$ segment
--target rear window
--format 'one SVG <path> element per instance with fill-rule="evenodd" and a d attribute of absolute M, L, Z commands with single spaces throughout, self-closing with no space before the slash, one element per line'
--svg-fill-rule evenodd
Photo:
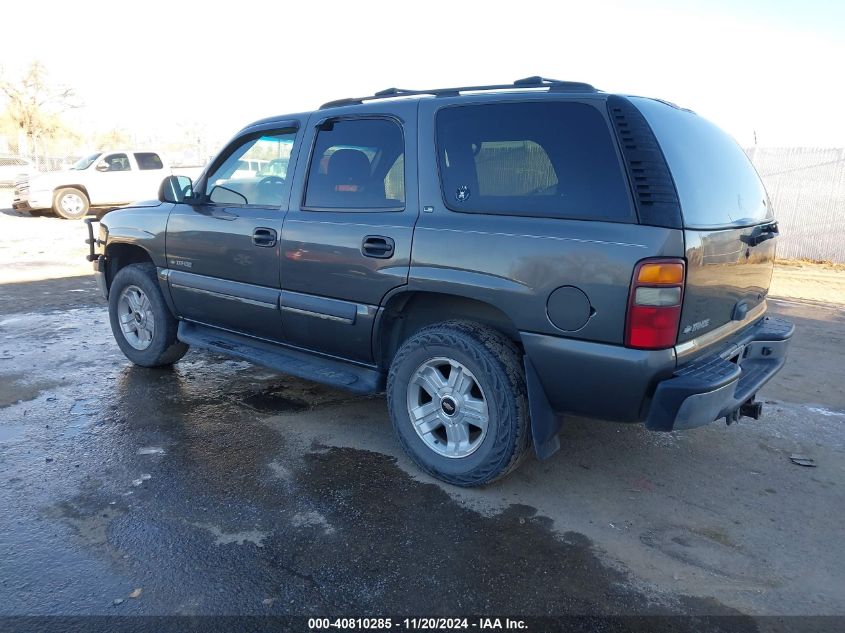
<path fill-rule="evenodd" d="M 630 98 L 631 102 L 640 110 L 652 129 L 666 159 L 679 196 L 685 227 L 705 229 L 735 226 L 750 226 L 772 218 L 772 212 L 765 189 L 757 173 L 741 148 L 731 137 L 707 120 L 689 111 L 646 98 Z"/>
<path fill-rule="evenodd" d="M 140 170 L 153 170 L 162 169 L 163 165 L 162 161 L 158 155 L 154 153 L 135 153 L 135 157 Z"/>
<path fill-rule="evenodd" d="M 517 102 L 446 107 L 439 111 L 436 122 L 439 163 L 444 201 L 453 211 L 594 220 L 633 221 L 633 215 L 628 188 L 605 119 L 596 108 L 581 102 Z"/>

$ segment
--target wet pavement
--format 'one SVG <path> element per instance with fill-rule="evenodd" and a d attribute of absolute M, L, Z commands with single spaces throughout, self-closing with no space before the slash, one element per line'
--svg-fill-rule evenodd
<path fill-rule="evenodd" d="M 841 393 L 844 311 L 814 306 L 773 304 L 774 311 L 798 320 L 800 328 L 790 364 L 762 396 L 768 402 L 764 421 L 711 426 L 684 434 L 652 434 L 639 427 L 575 419 L 566 420 L 561 451 L 545 463 L 530 459 L 507 480 L 480 490 L 459 490 L 421 475 L 402 454 L 393 436 L 382 397 L 359 397 L 195 350 L 172 369 L 152 370 L 131 366 L 113 342 L 105 309 L 88 277 L 0 285 L 0 615 L 115 614 L 505 615 L 578 614 L 845 614 L 845 559 L 842 514 L 845 503 L 845 396 Z M 817 468 L 799 467 L 788 460 L 793 452 L 811 456 Z"/>

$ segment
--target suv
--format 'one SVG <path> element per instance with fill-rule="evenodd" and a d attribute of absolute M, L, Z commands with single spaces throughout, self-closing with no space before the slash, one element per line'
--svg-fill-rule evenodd
<path fill-rule="evenodd" d="M 644 425 L 655 431 L 687 429 L 718 420 L 761 415 L 755 394 L 783 365 L 793 325 L 765 315 L 778 231 L 765 189 L 740 147 L 718 128 L 690 111 L 657 100 L 603 93 L 586 84 L 533 77 L 508 85 L 414 91 L 391 89 L 372 96 L 331 102 L 312 112 L 265 119 L 243 128 L 193 183 L 180 175 L 164 179 L 158 200 L 132 205 L 102 219 L 97 237 L 89 221 L 91 254 L 118 345 L 133 363 L 151 367 L 178 362 L 190 345 L 249 360 L 291 374 L 366 394 L 384 391 L 397 438 L 420 469 L 462 487 L 489 483 L 512 470 L 532 445 L 541 459 L 559 449 L 560 412 Z M 253 159 L 290 161 L 284 176 L 242 175 L 241 164 Z"/>

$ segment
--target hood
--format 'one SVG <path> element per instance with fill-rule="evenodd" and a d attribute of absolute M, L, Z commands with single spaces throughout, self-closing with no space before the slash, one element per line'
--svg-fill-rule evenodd
<path fill-rule="evenodd" d="M 74 184 L 70 181 L 76 182 L 82 179 L 78 176 L 84 172 L 72 170 L 63 170 L 61 171 L 44 173 L 40 173 L 36 175 L 31 175 L 28 180 L 29 187 L 32 191 L 52 189 L 63 184 Z"/>
<path fill-rule="evenodd" d="M 162 202 L 158 200 L 145 200 L 143 201 L 137 201 L 123 207 L 119 207 L 122 209 L 154 208 L 161 206 Z"/>

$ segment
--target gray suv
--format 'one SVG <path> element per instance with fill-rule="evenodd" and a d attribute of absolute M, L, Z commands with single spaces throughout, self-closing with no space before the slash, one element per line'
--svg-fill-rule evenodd
<path fill-rule="evenodd" d="M 742 150 L 724 132 L 692 112 L 658 100 L 604 93 L 586 84 L 531 77 L 512 84 L 415 91 L 391 89 L 366 97 L 329 102 L 316 111 L 261 120 L 241 130 L 193 183 L 183 176 L 165 178 L 157 201 L 138 203 L 105 216 L 96 234 L 89 220 L 91 255 L 118 345 L 134 364 L 151 367 L 175 363 L 193 346 L 235 356 L 291 374 L 362 393 L 386 392 L 392 422 L 400 443 L 422 470 L 463 487 L 489 483 L 514 469 L 531 446 L 542 459 L 559 449 L 560 413 L 645 425 L 656 432 L 687 429 L 718 420 L 761 415 L 755 394 L 783 365 L 793 325 L 765 315 L 778 231 L 767 193 Z M 245 160 L 285 165 L 284 175 L 244 172 Z"/>

